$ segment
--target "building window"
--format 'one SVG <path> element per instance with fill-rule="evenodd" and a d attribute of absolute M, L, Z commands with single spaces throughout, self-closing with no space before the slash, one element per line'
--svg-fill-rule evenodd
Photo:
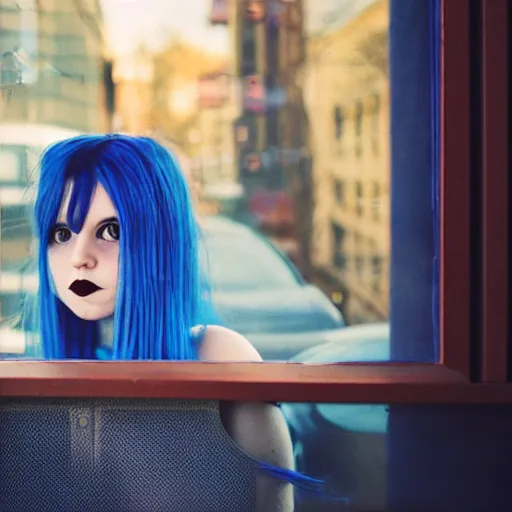
<path fill-rule="evenodd" d="M 362 238 L 360 234 L 356 233 L 354 236 L 354 256 L 355 266 L 356 272 L 359 278 L 362 278 L 364 270 L 364 256 L 363 249 Z"/>
<path fill-rule="evenodd" d="M 381 286 L 383 277 L 383 260 L 382 256 L 379 252 L 379 250 L 377 245 L 374 240 L 370 240 L 369 247 L 370 247 L 371 269 L 371 278 L 370 282 L 373 291 L 377 292 L 381 291 Z"/>
<path fill-rule="evenodd" d="M 358 180 L 355 184 L 356 192 L 356 212 L 357 216 L 362 216 L 364 213 L 364 195 L 363 184 L 359 181 Z"/>
<path fill-rule="evenodd" d="M 20 185 L 25 186 L 27 182 L 26 155 L 24 146 L 18 146 L 0 145 L 0 185 Z"/>
<path fill-rule="evenodd" d="M 372 152 L 376 157 L 379 153 L 379 131 L 380 117 L 381 105 L 380 96 L 377 92 L 373 96 L 373 102 L 372 125 L 372 132 L 371 136 L 372 144 Z"/>
<path fill-rule="evenodd" d="M 335 133 L 335 137 L 338 141 L 342 138 L 343 134 L 344 114 L 343 111 L 340 106 L 336 106 L 334 109 L 334 119 Z"/>
<path fill-rule="evenodd" d="M 344 244 L 346 233 L 345 229 L 335 223 L 332 223 L 332 263 L 335 268 L 340 270 L 345 269 L 346 265 L 346 256 L 344 246 Z"/>
<path fill-rule="evenodd" d="M 345 201 L 345 185 L 344 181 L 336 179 L 334 181 L 334 190 L 336 203 L 342 206 L 344 205 Z"/>
<path fill-rule="evenodd" d="M 241 71 L 242 76 L 248 76 L 256 73 L 256 43 L 255 39 L 256 33 L 254 24 L 250 22 L 245 22 L 242 26 L 242 58 Z"/>
<path fill-rule="evenodd" d="M 372 205 L 373 219 L 377 221 L 380 217 L 380 210 L 383 203 L 383 199 L 381 196 L 381 188 L 380 183 L 374 181 L 373 185 L 372 200 Z"/>
<path fill-rule="evenodd" d="M 3 294 L 0 303 L 0 319 L 4 319 L 3 320 L 19 316 L 19 314 L 23 300 L 23 294 L 19 293 L 9 293 L 7 294 Z"/>
<path fill-rule="evenodd" d="M 279 33 L 279 27 L 273 24 L 267 24 L 266 28 L 267 34 L 267 49 L 266 53 L 267 61 L 267 71 L 269 75 L 269 78 L 274 79 L 277 77 L 280 71 L 279 52 L 279 46 L 280 42 Z"/>
<path fill-rule="evenodd" d="M 375 292 L 381 291 L 382 273 L 382 269 L 383 265 L 382 256 L 375 254 L 372 257 L 372 287 Z"/>
<path fill-rule="evenodd" d="M 356 156 L 359 157 L 362 155 L 362 136 L 363 120 L 364 108 L 361 100 L 358 100 L 356 104 L 355 113 L 355 148 Z"/>

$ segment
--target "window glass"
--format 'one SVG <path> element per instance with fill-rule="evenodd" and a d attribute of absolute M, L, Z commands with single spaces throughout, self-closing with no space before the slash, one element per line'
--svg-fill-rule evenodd
<path fill-rule="evenodd" d="M 38 158 L 46 145 L 81 133 L 121 133 L 153 136 L 176 155 L 193 191 L 195 212 L 205 232 L 199 248 L 211 290 L 219 323 L 243 333 L 265 360 L 297 358 L 308 363 L 306 348 L 322 347 L 333 351 L 331 361 L 362 357 L 352 332 L 363 332 L 382 347 L 364 354 L 365 360 L 436 360 L 437 304 L 436 201 L 437 102 L 434 70 L 438 63 L 436 31 L 438 3 L 403 0 L 167 0 L 78 0 L 74 2 L 0 0 L 0 49 L 1 58 L 0 137 L 1 265 L 0 286 L 4 339 L 19 338 L 18 294 L 36 294 L 37 276 L 27 259 L 34 245 L 29 210 L 35 188 L 26 184 L 36 178 Z M 337 346 L 349 348 L 338 354 Z"/>
<path fill-rule="evenodd" d="M 59 509 L 64 504 L 80 503 L 93 512 L 118 509 L 144 511 L 169 508 L 169 502 L 178 510 L 255 511 L 255 498 L 261 499 L 262 487 L 255 486 L 255 462 L 271 462 L 272 435 L 291 440 L 289 458 L 300 472 L 318 480 L 296 488 L 294 510 L 298 512 L 345 510 L 391 512 L 399 511 L 438 512 L 465 510 L 478 512 L 507 510 L 512 449 L 509 437 L 512 408 L 508 405 L 402 405 L 303 403 L 282 403 L 271 412 L 276 427 L 270 435 L 263 425 L 265 418 L 253 417 L 256 425 L 243 435 L 236 431 L 236 420 L 225 414 L 227 406 L 208 401 L 145 400 L 80 398 L 52 399 L 9 397 L 0 400 L 2 452 L 0 479 L 0 506 L 5 510 Z M 276 508 L 272 502 L 265 510 Z"/>
<path fill-rule="evenodd" d="M 510 445 L 504 423 L 508 424 L 512 410 L 509 406 L 426 405 L 418 406 L 403 405 L 357 404 L 288 403 L 281 406 L 291 432 L 297 469 L 322 480 L 333 496 L 349 498 L 353 510 L 386 511 L 405 510 L 432 511 L 501 509 L 507 487 L 501 478 L 502 464 L 507 464 L 510 456 Z M 313 497 L 305 497 L 296 510 L 344 510 L 335 501 L 319 503 Z"/>

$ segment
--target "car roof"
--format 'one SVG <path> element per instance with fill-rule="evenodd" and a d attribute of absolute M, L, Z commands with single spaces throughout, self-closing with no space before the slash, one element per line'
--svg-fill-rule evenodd
<path fill-rule="evenodd" d="M 249 236 L 253 235 L 259 238 L 259 235 L 247 227 L 226 217 L 220 216 L 205 216 L 207 217 L 202 217 L 200 222 L 206 233 L 210 232 L 214 234 L 225 234 L 241 236 Z"/>
<path fill-rule="evenodd" d="M 239 244 L 244 244 L 239 238 L 244 238 L 247 243 L 255 242 L 265 246 L 291 270 L 295 277 L 297 283 L 303 283 L 303 279 L 299 271 L 286 255 L 270 242 L 270 240 L 253 229 L 229 218 L 220 215 L 204 216 L 200 220 L 200 224 L 207 236 L 210 234 L 215 238 L 222 236 L 236 237 Z"/>

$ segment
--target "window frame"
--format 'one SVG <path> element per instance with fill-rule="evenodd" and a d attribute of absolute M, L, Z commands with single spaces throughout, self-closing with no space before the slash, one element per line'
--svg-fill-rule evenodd
<path fill-rule="evenodd" d="M 509 375 L 509 344 L 508 340 L 509 294 L 509 190 L 509 115 L 510 109 L 508 91 L 509 86 L 508 25 L 507 0 L 499 0 L 491 2 L 482 2 L 482 86 L 483 90 L 482 125 L 483 152 L 482 157 L 482 260 L 482 359 L 480 377 L 483 382 L 506 382 Z"/>
<path fill-rule="evenodd" d="M 472 195 L 471 128 L 470 3 L 444 0 L 442 4 L 441 85 L 441 212 L 440 331 L 441 358 L 439 363 L 344 363 L 323 365 L 280 363 L 143 362 L 11 361 L 0 362 L 0 396 L 144 397 L 259 401 L 410 404 L 445 403 L 512 403 L 512 384 L 507 384 L 508 316 L 508 292 L 504 277 L 508 272 L 507 175 L 508 171 L 507 66 L 507 0 L 482 1 L 481 38 L 482 45 L 481 66 L 484 97 L 481 110 L 483 146 L 481 208 L 478 218 L 482 221 L 480 249 L 483 255 L 476 268 L 471 255 L 472 245 L 471 210 L 476 204 Z M 471 319 L 475 313 L 481 317 L 481 329 L 473 333 Z M 471 300 L 473 279 L 479 279 L 477 302 Z"/>

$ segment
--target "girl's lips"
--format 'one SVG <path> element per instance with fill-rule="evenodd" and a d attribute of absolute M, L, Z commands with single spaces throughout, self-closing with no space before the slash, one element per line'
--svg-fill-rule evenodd
<path fill-rule="evenodd" d="M 85 297 L 94 293 L 102 289 L 102 288 L 98 286 L 94 283 L 88 280 L 75 280 L 68 288 L 77 295 L 81 297 Z"/>

